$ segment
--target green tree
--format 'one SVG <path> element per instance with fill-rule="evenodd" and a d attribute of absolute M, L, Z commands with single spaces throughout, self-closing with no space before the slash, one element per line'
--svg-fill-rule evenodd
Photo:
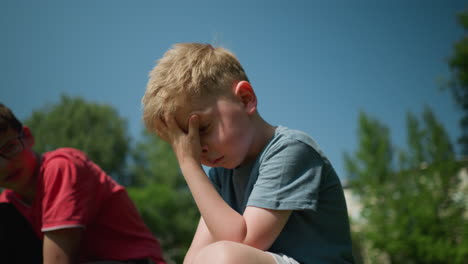
<path fill-rule="evenodd" d="M 407 121 L 408 140 L 407 149 L 398 150 L 391 144 L 389 130 L 379 122 L 361 113 L 359 127 L 359 148 L 353 156 L 345 154 L 346 168 L 351 178 L 350 185 L 359 197 L 363 207 L 361 224 L 363 225 L 360 236 L 373 248 L 385 253 L 391 263 L 464 263 L 468 256 L 467 192 L 461 189 L 459 173 L 462 165 L 467 166 L 455 160 L 455 154 L 447 134 L 428 107 L 422 115 L 422 122 L 412 114 L 408 114 Z M 400 157 L 396 163 L 392 160 L 396 156 Z"/>
<path fill-rule="evenodd" d="M 83 99 L 79 97 L 71 97 L 63 95 L 59 103 L 46 106 L 33 112 L 32 114 L 25 122 L 31 129 L 35 138 L 35 144 L 34 149 L 39 152 L 46 152 L 61 147 L 71 147 L 79 149 L 83 151 L 94 161 L 108 173 L 117 179 L 121 179 L 125 174 L 126 161 L 130 147 L 129 143 L 130 139 L 127 132 L 127 124 L 125 120 L 119 116 L 117 111 L 113 107 L 109 105 L 87 102 Z"/>
<path fill-rule="evenodd" d="M 133 176 L 131 186 L 139 187 L 152 183 L 165 184 L 178 189 L 182 188 L 186 189 L 185 181 L 179 169 L 178 163 L 170 145 L 159 138 L 154 134 L 151 134 L 146 131 L 143 131 L 141 140 L 136 143 L 131 155 L 133 159 L 133 163 L 130 170 Z"/>
<path fill-rule="evenodd" d="M 375 210 L 375 208 L 383 208 L 384 200 L 386 196 L 384 185 L 391 176 L 392 172 L 391 166 L 393 158 L 393 147 L 389 135 L 389 129 L 378 121 L 369 117 L 362 111 L 359 116 L 358 144 L 358 149 L 352 156 L 346 153 L 344 154 L 345 164 L 349 179 L 348 186 L 359 199 L 362 205 L 361 218 L 357 222 L 353 222 L 353 227 L 357 226 L 359 231 L 353 233 L 353 240 L 354 246 L 362 249 L 369 248 L 368 243 L 375 249 L 381 250 L 382 246 L 390 235 L 391 230 L 387 227 L 383 228 L 378 223 L 384 222 L 387 214 L 386 210 Z M 364 259 L 369 259 L 369 252 L 360 252 Z M 363 228 L 359 227 L 364 224 Z"/>
<path fill-rule="evenodd" d="M 468 34 L 468 10 L 459 15 L 458 18 L 459 24 L 463 27 L 465 34 L 463 38 L 454 45 L 453 53 L 449 61 L 449 65 L 452 71 L 452 79 L 450 85 L 452 91 L 456 102 L 461 109 L 463 115 L 460 121 L 461 133 L 459 140 L 462 149 L 461 150 L 463 156 L 468 156 Z"/>
<path fill-rule="evenodd" d="M 129 193 L 147 224 L 160 241 L 163 249 L 166 260 L 170 263 L 182 263 L 187 250 L 190 244 L 200 217 L 198 211 L 183 177 L 181 173 L 175 156 L 169 144 L 163 141 L 154 135 L 144 132 L 141 140 L 137 143 L 133 152 L 133 158 L 134 162 L 130 170 L 133 177 L 132 187 L 128 188 Z"/>

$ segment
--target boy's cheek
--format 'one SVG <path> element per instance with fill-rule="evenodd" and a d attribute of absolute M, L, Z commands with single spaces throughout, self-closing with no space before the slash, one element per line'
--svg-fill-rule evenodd
<path fill-rule="evenodd" d="M 2 185 L 3 181 L 7 178 L 8 174 L 8 171 L 3 167 L 1 167 L 0 170 L 0 188 Z"/>
<path fill-rule="evenodd" d="M 2 158 L 0 158 L 0 174 L 6 174 L 13 169 L 13 162 L 10 161 L 12 160 L 8 160 L 8 161 Z"/>
<path fill-rule="evenodd" d="M 206 159 L 202 157 L 201 160 L 202 165 L 208 166 L 207 161 Z"/>
<path fill-rule="evenodd" d="M 27 168 L 33 166 L 35 161 L 35 157 L 33 153 L 29 153 L 25 151 L 7 161 L 0 161 L 0 174 L 2 175 L 11 173 L 20 168 Z"/>
<path fill-rule="evenodd" d="M 5 178 L 12 170 L 13 172 L 14 167 L 12 162 L 0 161 L 0 179 Z"/>

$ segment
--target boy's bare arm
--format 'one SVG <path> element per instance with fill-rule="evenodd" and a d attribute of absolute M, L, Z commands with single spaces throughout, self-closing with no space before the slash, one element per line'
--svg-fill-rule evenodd
<path fill-rule="evenodd" d="M 215 189 L 206 175 L 200 165 L 187 161 L 180 165 L 185 178 L 199 209 L 202 216 L 205 221 L 208 228 L 216 241 L 226 240 L 243 243 L 263 250 L 268 249 L 277 237 L 286 223 L 292 211 L 282 211 L 253 207 L 248 207 L 242 216 L 231 208 L 221 197 Z"/>
<path fill-rule="evenodd" d="M 44 233 L 43 251 L 44 263 L 49 264 L 65 264 L 78 263 L 79 259 L 78 259 L 80 247 L 81 240 L 83 229 L 81 228 L 66 228 L 52 231 L 48 231 Z"/>
<path fill-rule="evenodd" d="M 208 229 L 202 217 L 201 217 L 195 234 L 189 249 L 184 259 L 184 264 L 190 264 L 201 249 L 212 243 L 216 242 L 215 240 Z"/>
<path fill-rule="evenodd" d="M 188 133 L 185 133 L 178 125 L 173 117 L 166 117 L 164 123 L 159 123 L 157 129 L 159 135 L 170 143 L 177 157 L 183 175 L 191 191 L 196 203 L 209 231 L 216 241 L 227 240 L 242 243 L 264 250 L 268 249 L 275 240 L 285 225 L 292 211 L 284 211 L 270 210 L 262 208 L 248 207 L 243 215 L 239 214 L 228 205 L 218 193 L 202 168 L 200 159 L 201 153 L 201 149 L 198 131 L 198 116 L 192 116 L 189 120 L 189 126 Z"/>
<path fill-rule="evenodd" d="M 292 211 L 290 210 L 272 210 L 258 207 L 248 206 L 245 211 L 243 215 L 248 227 L 248 231 L 244 240 L 244 244 L 250 245 L 259 249 L 265 250 L 269 249 L 280 233 L 284 227 L 290 216 Z"/>

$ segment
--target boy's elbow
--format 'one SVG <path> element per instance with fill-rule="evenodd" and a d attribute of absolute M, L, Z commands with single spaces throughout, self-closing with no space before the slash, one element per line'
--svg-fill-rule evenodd
<path fill-rule="evenodd" d="M 241 224 L 235 225 L 231 224 L 227 224 L 225 229 L 224 227 L 223 231 L 218 235 L 220 236 L 215 236 L 216 240 L 219 241 L 230 241 L 240 243 L 244 243 L 244 242 L 246 238 L 247 231 L 247 227 L 245 223 L 245 221 L 244 220 Z"/>
<path fill-rule="evenodd" d="M 240 243 L 244 243 L 245 239 L 245 235 L 240 232 L 223 232 L 220 236 L 216 238 L 216 241 L 228 241 Z"/>
<path fill-rule="evenodd" d="M 242 242 L 244 244 L 264 251 L 269 249 L 274 242 L 276 238 L 269 236 L 269 234 L 261 234 L 253 232 L 255 233 L 253 234 L 247 234 Z"/>
<path fill-rule="evenodd" d="M 256 248 L 260 250 L 266 251 L 267 250 L 271 247 L 272 243 L 269 243 L 265 241 L 259 240 L 255 240 L 247 239 L 243 241 L 243 244 Z"/>

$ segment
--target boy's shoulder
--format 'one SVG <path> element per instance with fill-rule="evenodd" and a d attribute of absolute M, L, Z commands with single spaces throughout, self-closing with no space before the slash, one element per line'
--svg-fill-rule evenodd
<path fill-rule="evenodd" d="M 42 156 L 42 161 L 40 167 L 40 174 L 42 175 L 46 174 L 49 176 L 53 174 L 64 172 L 75 174 L 85 175 L 89 176 L 91 175 L 95 175 L 98 177 L 85 177 L 88 178 L 104 178 L 108 176 L 99 166 L 95 163 L 82 151 L 77 149 L 71 148 L 58 148 L 58 149 L 43 153 Z"/>
<path fill-rule="evenodd" d="M 264 166 L 264 164 L 282 163 L 289 162 L 312 164 L 321 164 L 331 166 L 329 159 L 310 135 L 302 131 L 288 128 L 283 126 L 278 126 L 275 131 L 275 135 L 259 155 L 256 161 L 257 166 Z"/>
<path fill-rule="evenodd" d="M 90 159 L 83 151 L 72 148 L 58 148 L 58 149 L 44 153 L 43 152 L 42 162 L 40 170 L 40 178 L 44 185 L 50 186 L 55 184 L 55 181 L 69 182 L 75 184 L 79 182 L 81 185 L 88 184 L 103 185 L 107 186 L 111 189 L 116 188 L 121 188 L 121 186 L 115 181 L 106 172 Z"/>
<path fill-rule="evenodd" d="M 289 127 L 281 126 L 277 126 L 273 140 L 280 141 L 298 141 L 316 148 L 317 145 L 310 135 L 302 131 L 288 128 Z"/>
<path fill-rule="evenodd" d="M 83 163 L 89 160 L 89 159 L 85 153 L 77 149 L 71 148 L 59 148 L 57 149 L 43 153 L 43 166 L 47 166 L 51 164 L 52 163 L 60 162 L 60 160 L 70 162 L 78 165 L 79 164 Z"/>
<path fill-rule="evenodd" d="M 274 136 L 264 149 L 260 156 L 265 155 L 269 152 L 280 149 L 286 151 L 293 149 L 307 149 L 317 153 L 321 156 L 325 157 L 318 145 L 312 137 L 308 134 L 302 131 L 288 128 L 283 126 L 278 126 L 275 131 Z"/>

